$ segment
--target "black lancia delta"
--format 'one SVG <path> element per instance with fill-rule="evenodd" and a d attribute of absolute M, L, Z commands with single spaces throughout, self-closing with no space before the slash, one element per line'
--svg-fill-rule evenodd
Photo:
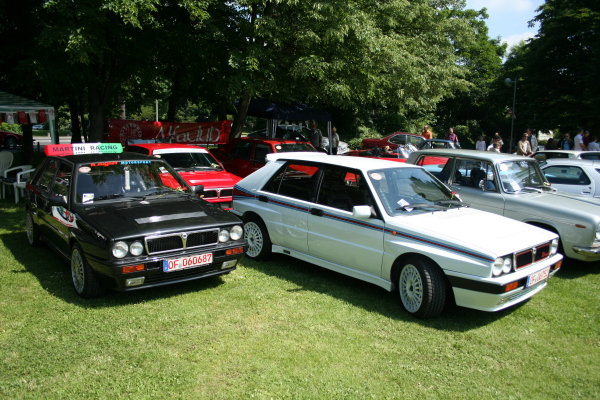
<path fill-rule="evenodd" d="M 180 282 L 227 273 L 234 270 L 247 245 L 240 220 L 235 216 L 201 199 L 202 186 L 190 187 L 163 159 L 132 153 L 122 153 L 121 144 L 85 144 L 81 145 L 53 145 L 46 148 L 47 157 L 27 182 L 26 229 L 29 243 L 34 247 L 42 240 L 70 261 L 73 284 L 78 295 L 84 298 L 101 296 L 106 288 L 126 291 Z M 89 151 L 95 154 L 76 154 Z"/>

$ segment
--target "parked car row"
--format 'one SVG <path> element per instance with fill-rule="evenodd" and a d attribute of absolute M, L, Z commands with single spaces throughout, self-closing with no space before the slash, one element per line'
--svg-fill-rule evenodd
<path fill-rule="evenodd" d="M 352 156 L 327 156 L 304 141 L 253 137 L 235 139 L 211 152 L 194 145 L 138 144 L 127 146 L 126 151 L 107 154 L 111 145 L 81 145 L 106 154 L 48 156 L 27 184 L 27 235 L 32 246 L 42 239 L 71 262 L 73 285 L 80 296 L 88 298 L 101 295 L 106 287 L 127 291 L 231 272 L 244 253 L 249 257 L 260 261 L 275 253 L 288 255 L 398 292 L 403 309 L 419 318 L 436 317 L 450 303 L 485 311 L 497 311 L 526 300 L 542 290 L 561 266 L 563 254 L 584 261 L 600 260 L 600 202 L 581 196 L 563 194 L 550 184 L 535 159 L 497 153 L 460 150 L 447 141 L 425 141 L 421 136 L 399 133 L 385 139 L 397 146 L 384 157 L 379 154 L 355 152 Z M 575 171 L 551 171 L 558 180 L 574 177 Z M 443 148 L 417 151 L 411 147 L 415 136 L 422 139 L 417 145 Z"/>

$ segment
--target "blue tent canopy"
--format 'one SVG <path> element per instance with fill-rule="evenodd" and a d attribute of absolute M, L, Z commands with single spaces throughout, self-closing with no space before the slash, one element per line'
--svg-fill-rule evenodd
<path fill-rule="evenodd" d="M 331 114 L 313 108 L 305 104 L 295 102 L 289 103 L 275 102 L 265 99 L 252 99 L 249 106 L 247 114 L 249 116 L 268 119 L 279 120 L 304 120 L 327 121 L 331 121 Z"/>

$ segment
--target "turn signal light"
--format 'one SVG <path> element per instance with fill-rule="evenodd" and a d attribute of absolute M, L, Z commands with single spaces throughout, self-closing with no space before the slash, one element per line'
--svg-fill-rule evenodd
<path fill-rule="evenodd" d="M 508 292 L 517 288 L 518 286 L 518 281 L 517 281 L 510 283 L 505 286 L 505 292 Z"/>
<path fill-rule="evenodd" d="M 558 270 L 562 265 L 562 260 L 556 263 L 556 264 L 552 266 L 552 270 Z"/>
<path fill-rule="evenodd" d="M 136 265 L 126 266 L 122 267 L 122 273 L 130 273 L 134 272 L 141 271 L 145 270 L 145 265 L 143 264 L 140 264 Z"/>
<path fill-rule="evenodd" d="M 237 247 L 239 248 L 227 249 L 225 252 L 226 255 L 230 255 L 243 253 L 243 247 Z"/>

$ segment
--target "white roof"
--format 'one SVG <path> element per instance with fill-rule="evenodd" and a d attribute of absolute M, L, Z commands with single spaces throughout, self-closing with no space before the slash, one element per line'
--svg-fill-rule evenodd
<path fill-rule="evenodd" d="M 154 155 L 161 154 L 182 153 L 208 153 L 207 149 L 201 148 L 181 147 L 183 148 L 171 148 L 157 149 L 153 149 L 153 153 Z"/>
<path fill-rule="evenodd" d="M 285 152 L 281 153 L 271 153 L 266 156 L 269 161 L 282 160 L 292 160 L 311 161 L 352 168 L 366 170 L 390 168 L 404 168 L 409 167 L 413 168 L 416 166 L 400 162 L 392 161 L 380 159 L 364 157 L 347 156 L 341 155 L 330 155 L 320 152 Z"/>

